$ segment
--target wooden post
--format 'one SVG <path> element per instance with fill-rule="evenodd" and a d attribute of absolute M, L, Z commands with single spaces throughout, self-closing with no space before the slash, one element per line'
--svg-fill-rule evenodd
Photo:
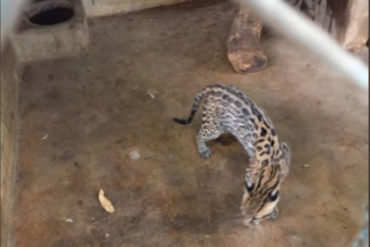
<path fill-rule="evenodd" d="M 267 63 L 267 58 L 261 48 L 259 43 L 262 29 L 263 25 L 261 20 L 251 15 L 245 6 L 240 8 L 234 20 L 231 28 L 230 35 L 227 42 L 228 57 L 235 71 L 239 73 L 252 72 L 256 72 L 261 70 L 266 67 Z"/>
<path fill-rule="evenodd" d="M 368 21 L 369 15 L 368 11 L 369 9 L 369 1 L 359 1 L 349 0 L 345 18 L 346 18 L 346 24 L 344 28 L 344 32 L 341 40 L 344 47 L 348 49 L 360 49 L 365 46 L 368 39 L 368 31 L 369 25 Z"/>

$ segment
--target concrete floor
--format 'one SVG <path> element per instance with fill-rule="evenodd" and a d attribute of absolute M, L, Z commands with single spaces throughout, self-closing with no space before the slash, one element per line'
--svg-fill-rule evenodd
<path fill-rule="evenodd" d="M 226 39 L 236 9 L 228 2 L 207 6 L 182 5 L 175 7 L 155 9 L 127 15 L 91 20 L 89 24 L 91 35 L 91 46 L 88 54 L 77 57 L 32 64 L 26 67 L 21 86 L 21 119 L 20 158 L 18 171 L 13 242 L 19 247 L 110 246 L 251 246 L 255 247 L 324 246 L 348 247 L 362 224 L 365 206 L 368 199 L 368 96 L 354 87 L 339 75 L 317 60 L 268 29 L 262 36 L 262 45 L 269 58 L 269 67 L 261 73 L 239 75 L 234 73 L 226 57 Z M 211 143 L 214 154 L 209 160 L 200 159 L 195 146 L 195 134 L 199 125 L 199 115 L 191 126 L 182 126 L 174 123 L 171 118 L 187 116 L 195 93 L 208 83 L 220 82 L 240 87 L 268 113 L 275 125 L 281 140 L 286 141 L 292 148 L 292 168 L 282 190 L 279 220 L 262 222 L 257 228 L 245 228 L 240 223 L 239 207 L 247 155 L 238 143 L 229 138 Z M 96 196 L 102 187 L 116 208 L 116 214 L 107 214 L 100 205 Z M 141 156 L 135 160 L 129 154 L 136 150 Z"/>

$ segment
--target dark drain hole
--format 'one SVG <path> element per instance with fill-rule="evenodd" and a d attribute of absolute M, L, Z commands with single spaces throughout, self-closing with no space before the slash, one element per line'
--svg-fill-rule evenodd
<path fill-rule="evenodd" d="M 73 9 L 65 7 L 58 7 L 50 9 L 49 9 L 38 13 L 30 18 L 30 22 L 40 25 L 51 25 L 61 23 L 66 21 L 72 18 L 74 14 L 74 13 Z"/>

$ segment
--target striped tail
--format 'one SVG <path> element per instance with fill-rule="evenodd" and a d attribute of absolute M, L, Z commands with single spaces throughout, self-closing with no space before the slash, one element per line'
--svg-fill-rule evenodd
<path fill-rule="evenodd" d="M 190 114 L 191 115 L 187 118 L 189 119 L 184 119 L 174 118 L 173 120 L 178 123 L 181 124 L 185 124 L 183 125 L 189 124 L 191 123 L 194 116 L 196 112 L 197 111 L 201 101 L 204 97 L 206 94 L 208 90 L 207 89 L 209 88 L 205 88 L 197 94 L 194 100 L 194 101 Z"/>

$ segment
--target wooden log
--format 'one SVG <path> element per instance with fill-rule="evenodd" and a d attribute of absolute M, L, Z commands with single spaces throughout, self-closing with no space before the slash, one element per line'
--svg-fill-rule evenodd
<path fill-rule="evenodd" d="M 234 69 L 237 73 L 255 72 L 259 71 L 266 67 L 267 63 L 267 58 L 266 56 L 260 47 L 260 38 L 263 25 L 261 20 L 251 15 L 245 6 L 240 8 L 233 22 L 230 33 L 227 43 L 228 54 L 228 58 Z"/>

